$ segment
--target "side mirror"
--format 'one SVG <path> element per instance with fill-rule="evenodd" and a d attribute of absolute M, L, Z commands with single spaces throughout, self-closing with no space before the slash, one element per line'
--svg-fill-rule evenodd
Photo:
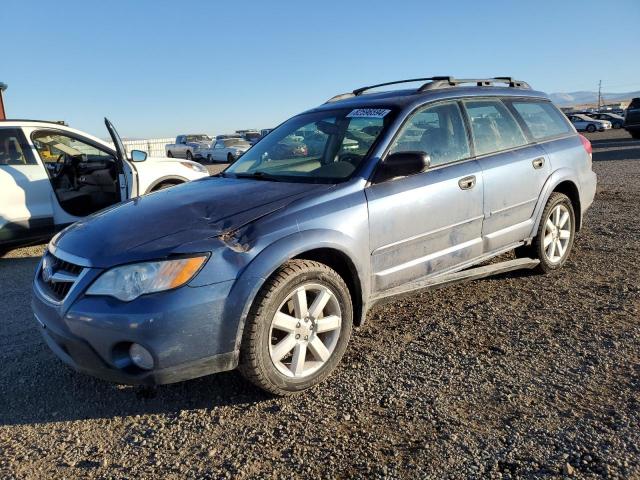
<path fill-rule="evenodd" d="M 420 151 L 407 151 L 405 152 L 400 152 L 389 155 L 380 166 L 375 177 L 375 182 L 378 183 L 395 178 L 408 176 L 421 173 L 428 169 L 431 163 L 431 158 L 427 153 Z"/>
<path fill-rule="evenodd" d="M 146 160 L 147 158 L 147 153 L 143 151 L 137 150 L 132 150 L 131 153 L 131 160 L 134 162 L 142 162 Z"/>

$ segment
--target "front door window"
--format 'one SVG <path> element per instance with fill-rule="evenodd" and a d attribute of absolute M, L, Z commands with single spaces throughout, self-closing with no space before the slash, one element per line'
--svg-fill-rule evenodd
<path fill-rule="evenodd" d="M 58 200 L 62 208 L 71 215 L 82 217 L 119 202 L 119 193 L 117 163 L 113 153 L 102 148 L 87 139 L 84 139 L 58 131 L 37 131 L 32 136 L 32 140 L 41 159 L 45 165 Z"/>

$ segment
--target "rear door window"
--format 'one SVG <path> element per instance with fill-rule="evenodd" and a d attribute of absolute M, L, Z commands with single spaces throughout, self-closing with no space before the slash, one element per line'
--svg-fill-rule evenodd
<path fill-rule="evenodd" d="M 573 132 L 565 119 L 564 115 L 559 112 L 554 105 L 549 102 L 541 101 L 513 101 L 511 104 L 526 126 L 534 139 L 539 140 L 550 138 L 566 134 Z"/>
<path fill-rule="evenodd" d="M 490 100 L 477 100 L 465 101 L 464 104 L 470 120 L 476 155 L 482 155 L 523 146 L 529 142 L 515 119 L 504 104 L 499 100 Z"/>
<path fill-rule="evenodd" d="M 11 129 L 0 129 L 0 165 L 9 165 L 13 166 L 30 165 L 37 164 L 34 158 L 24 135 L 20 129 Z"/>

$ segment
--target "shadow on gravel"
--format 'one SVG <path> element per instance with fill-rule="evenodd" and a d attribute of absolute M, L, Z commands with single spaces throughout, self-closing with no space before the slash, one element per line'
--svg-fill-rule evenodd
<path fill-rule="evenodd" d="M 176 384 L 154 387 L 124 386 L 107 383 L 76 372 L 63 365 L 48 352 L 41 352 L 36 356 L 42 361 L 31 363 L 30 367 L 12 378 L 12 384 L 0 397 L 0 426 L 7 425 L 41 424 L 89 419 L 108 419 L 158 414 L 170 417 L 179 417 L 183 411 L 209 409 L 214 416 L 218 408 L 232 406 L 240 407 L 252 405 L 273 398 L 247 383 L 237 372 L 226 372 Z M 40 350 L 33 342 L 24 347 Z M 19 355 L 28 352 L 13 352 Z"/>
<path fill-rule="evenodd" d="M 603 139 L 597 139 L 593 138 L 590 140 L 593 147 L 601 147 L 622 146 L 626 146 L 634 142 L 638 142 L 638 140 L 633 138 L 630 135 L 626 137 L 609 138 Z"/>
<path fill-rule="evenodd" d="M 640 143 L 637 147 L 629 148 L 625 148 L 617 150 L 616 149 L 597 151 L 599 150 L 594 150 L 593 155 L 593 162 L 602 161 L 627 160 L 632 159 L 636 159 L 640 158 Z"/>

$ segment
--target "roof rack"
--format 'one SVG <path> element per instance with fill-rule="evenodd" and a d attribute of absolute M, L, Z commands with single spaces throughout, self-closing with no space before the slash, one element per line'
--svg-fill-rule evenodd
<path fill-rule="evenodd" d="M 416 91 L 421 92 L 443 88 L 454 87 L 464 84 L 475 84 L 479 87 L 488 86 L 492 86 L 499 83 L 508 85 L 508 87 L 515 88 L 529 89 L 531 88 L 526 82 L 514 79 L 513 77 L 504 77 L 482 78 L 458 79 L 451 77 L 443 77 L 438 79 L 434 79 L 432 82 L 426 83 Z"/>
<path fill-rule="evenodd" d="M 361 95 L 365 92 L 372 89 L 385 86 L 405 83 L 422 82 L 427 82 L 417 89 L 417 92 L 422 92 L 444 88 L 455 87 L 464 84 L 470 84 L 475 83 L 477 87 L 488 86 L 492 86 L 498 83 L 506 84 L 512 88 L 519 88 L 528 89 L 532 88 L 525 82 L 509 77 L 501 77 L 469 79 L 457 79 L 451 76 L 435 76 L 433 77 L 409 79 L 389 82 L 363 87 L 353 90 L 353 92 L 340 94 L 329 99 L 326 103 L 330 103 L 352 97 Z"/>
<path fill-rule="evenodd" d="M 0 119 L 0 122 L 31 122 L 46 123 L 60 125 L 67 126 L 66 122 L 62 120 L 56 121 L 43 120 L 25 119 L 18 119 L 8 118 L 6 119 Z"/>

